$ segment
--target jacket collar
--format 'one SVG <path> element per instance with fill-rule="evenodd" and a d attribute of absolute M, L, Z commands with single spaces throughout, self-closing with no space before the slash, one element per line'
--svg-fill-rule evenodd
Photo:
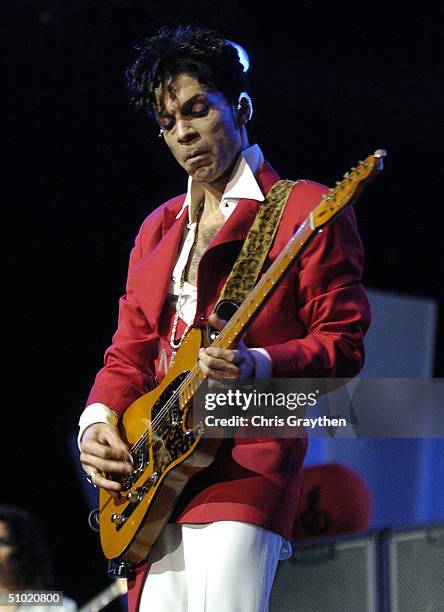
<path fill-rule="evenodd" d="M 264 158 L 261 150 L 259 146 L 255 144 L 243 150 L 240 154 L 229 181 L 225 189 L 222 199 L 229 199 L 233 200 L 248 199 L 260 201 L 264 201 L 264 196 L 255 176 L 264 162 Z M 190 176 L 188 179 L 188 188 L 186 196 L 180 211 L 177 216 L 178 220 L 188 207 L 188 223 L 191 224 L 197 221 L 197 214 L 204 197 L 204 190 L 201 183 L 197 182 Z"/>

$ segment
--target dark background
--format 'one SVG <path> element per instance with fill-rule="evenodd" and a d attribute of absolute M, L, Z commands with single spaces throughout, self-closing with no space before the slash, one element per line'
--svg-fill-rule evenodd
<path fill-rule="evenodd" d="M 79 413 L 115 327 L 118 296 L 123 292 L 128 254 L 141 221 L 155 206 L 186 189 L 186 177 L 170 157 L 152 124 L 129 107 L 122 74 L 134 56 L 132 46 L 163 24 L 190 23 L 215 27 L 248 50 L 255 112 L 251 135 L 284 178 L 308 178 L 332 185 L 348 168 L 379 147 L 389 150 L 385 172 L 366 191 L 355 208 L 366 250 L 366 283 L 369 287 L 433 298 L 443 304 L 442 264 L 440 122 L 444 105 L 439 49 L 441 8 L 433 2 L 408 8 L 405 3 L 354 3 L 294 2 L 290 11 L 280 2 L 264 5 L 230 0 L 213 6 L 208 2 L 83 1 L 18 0 L 3 8 L 7 26 L 3 34 L 5 135 L 2 158 L 6 206 L 3 228 L 6 237 L 8 273 L 4 292 L 7 311 L 3 324 L 7 339 L 4 416 L 6 445 L 4 453 L 2 500 L 24 506 L 38 517 L 49 539 L 57 565 L 60 587 L 82 604 L 108 583 L 96 536 L 86 527 L 87 508 L 67 445 L 67 436 L 75 431 Z M 436 376 L 444 375 L 443 325 L 440 321 L 436 349 Z"/>

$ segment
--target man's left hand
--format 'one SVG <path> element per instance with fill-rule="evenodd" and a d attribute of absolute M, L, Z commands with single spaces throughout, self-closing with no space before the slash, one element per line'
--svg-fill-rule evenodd
<path fill-rule="evenodd" d="M 199 352 L 199 364 L 206 378 L 212 378 L 216 379 L 223 378 L 248 378 L 254 376 L 255 366 L 255 361 L 253 356 L 241 339 L 236 349 L 232 350 L 228 349 L 212 348 L 201 348 Z M 226 324 L 226 321 L 220 318 L 217 314 L 214 313 L 209 316 L 209 322 L 216 330 L 221 331 Z"/>

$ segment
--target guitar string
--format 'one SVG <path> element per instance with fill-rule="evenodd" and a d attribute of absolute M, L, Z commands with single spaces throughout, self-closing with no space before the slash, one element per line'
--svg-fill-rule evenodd
<path fill-rule="evenodd" d="M 157 425 L 170 410 L 180 399 L 180 395 L 187 386 L 191 384 L 190 378 L 195 377 L 199 367 L 195 365 L 193 369 L 165 404 L 153 421 L 151 428 L 153 432 L 157 431 Z M 273 273 L 279 268 L 280 277 L 292 263 L 292 261 L 297 254 L 296 252 L 291 258 L 287 252 L 287 247 L 292 246 L 298 235 L 300 235 L 307 225 L 306 219 L 292 238 L 290 239 L 281 255 L 272 264 L 269 269 L 269 276 L 273 276 Z M 262 300 L 267 296 L 271 288 L 266 286 L 270 281 L 264 275 L 257 285 L 252 296 L 249 300 L 245 300 L 238 309 L 237 318 L 242 318 L 242 315 L 247 311 L 247 318 L 244 324 L 252 317 L 248 309 L 254 303 L 255 294 L 260 294 L 263 287 L 266 290 L 262 296 Z M 221 332 L 211 346 L 223 341 L 230 332 L 233 325 L 227 325 Z M 131 450 L 136 453 L 143 444 L 147 441 L 149 434 L 149 430 L 146 430 Z M 285 265 L 280 269 L 281 264 Z M 311 235 L 312 231 L 305 240 Z M 255 304 L 256 308 L 259 305 Z"/>
<path fill-rule="evenodd" d="M 299 252 L 301 248 L 297 248 L 296 252 L 291 255 L 291 248 L 296 239 L 303 231 L 307 226 L 313 213 L 318 208 L 319 204 L 303 222 L 296 233 L 290 239 L 283 251 L 272 264 L 269 269 L 269 273 L 263 276 L 255 288 L 251 297 L 243 302 L 238 309 L 236 318 L 242 320 L 242 316 L 246 311 L 246 317 L 241 328 L 236 335 L 238 335 L 254 313 L 270 292 L 272 287 L 281 277 L 292 263 Z M 162 421 L 165 415 L 170 413 L 170 409 L 174 407 L 180 401 L 181 395 L 187 388 L 192 391 L 190 397 L 185 403 L 186 405 L 202 382 L 197 375 L 201 372 L 197 363 L 162 408 L 153 421 L 151 428 L 151 432 L 157 432 L 157 425 L 168 424 L 165 420 L 162 424 Z M 222 342 L 234 326 L 227 324 L 210 346 L 214 346 Z M 147 429 L 132 448 L 131 452 L 138 452 L 140 447 L 147 441 L 149 434 L 149 429 Z M 303 247 L 306 241 L 311 237 L 315 230 L 310 223 L 308 235 L 303 237 L 300 247 Z M 255 302 L 255 295 L 261 298 L 251 314 L 249 307 Z M 336 187 L 330 194 L 328 200 L 332 201 L 336 197 L 338 188 Z M 279 271 L 277 279 L 272 281 L 273 274 L 281 264 L 285 264 Z M 351 200 L 352 196 L 351 194 L 343 204 L 341 208 Z M 262 287 L 265 289 L 264 294 L 260 296 Z M 326 194 L 320 203 L 325 202 Z M 268 282 L 272 285 L 267 288 L 266 285 Z M 347 179 L 340 184 L 346 183 Z"/>
<path fill-rule="evenodd" d="M 241 328 L 236 335 L 238 335 L 254 313 L 270 292 L 272 287 L 281 277 L 292 263 L 299 252 L 300 248 L 288 259 L 291 249 L 288 249 L 313 218 L 313 214 L 325 200 L 331 201 L 337 198 L 339 185 L 344 188 L 348 181 L 355 183 L 353 175 L 358 176 L 362 168 L 370 167 L 366 178 L 372 174 L 375 157 L 370 161 L 370 155 L 365 162 L 360 162 L 351 174 L 345 175 L 344 180 L 338 183 L 336 187 L 329 191 L 329 195 L 325 194 L 320 202 L 306 218 L 296 232 L 290 239 L 282 252 L 271 265 L 267 274 L 262 277 L 253 291 L 252 298 L 243 301 L 237 312 L 237 318 L 241 320 L 245 310 L 247 310 L 247 316 Z M 154 432 L 164 416 L 178 401 L 180 405 L 180 397 L 183 390 L 193 384 L 193 379 L 201 372 L 197 363 L 169 399 L 155 418 L 150 429 Z M 278 276 L 265 291 L 259 303 L 251 314 L 247 309 L 254 303 L 255 294 L 260 294 L 260 290 L 268 282 L 267 278 L 273 277 L 274 270 L 284 262 L 283 268 L 279 270 Z M 223 341 L 234 325 L 227 324 L 210 346 L 214 346 Z M 137 452 L 142 444 L 148 439 L 149 429 L 147 429 L 132 448 L 131 452 Z M 356 190 L 355 188 L 342 204 L 335 213 L 351 201 Z M 315 230 L 310 224 L 310 231 L 300 244 L 302 248 L 306 241 L 311 237 Z M 190 397 L 185 404 L 189 401 L 203 381 L 197 379 L 197 386 L 193 389 Z M 355 187 L 363 181 L 362 177 Z"/>
<path fill-rule="evenodd" d="M 198 366 L 194 366 L 190 373 L 181 384 L 165 404 L 153 421 L 151 428 L 153 432 L 157 430 L 157 426 L 160 421 L 179 400 L 180 402 L 180 396 L 186 386 L 193 383 L 188 380 L 196 375 L 196 371 L 198 371 Z M 241 318 L 246 310 L 247 318 L 243 325 L 252 317 L 248 309 L 255 300 L 255 295 L 260 294 L 263 287 L 265 291 L 261 298 L 261 302 L 267 296 L 271 288 L 265 286 L 270 282 L 264 275 L 257 284 L 251 297 L 242 303 L 237 312 L 237 318 Z M 286 262 L 283 260 L 288 259 L 288 254 L 284 255 L 288 248 L 292 246 L 297 237 L 307 225 L 307 219 L 301 225 L 296 233 L 288 242 L 282 254 L 271 265 L 269 269 L 269 277 L 273 275 L 283 262 L 285 266 L 279 270 L 280 276 L 284 273 L 291 263 L 297 252 Z M 232 325 L 225 326 L 211 346 L 223 341 L 226 335 L 230 334 Z M 149 430 L 147 429 L 132 448 L 132 452 L 137 452 L 140 446 L 144 444 L 148 438 L 149 434 Z M 255 304 L 256 308 L 259 305 Z"/>
<path fill-rule="evenodd" d="M 194 367 L 165 404 L 152 422 L 151 429 L 154 433 L 157 429 L 157 426 L 163 418 L 180 400 L 181 393 L 192 384 L 192 378 L 195 378 L 198 371 L 198 365 Z M 288 247 L 292 245 L 297 238 L 307 226 L 311 212 L 289 241 L 283 251 L 271 265 L 269 269 L 269 276 L 272 276 L 281 263 L 284 263 L 284 267 L 279 272 L 278 280 L 288 268 L 299 251 L 299 249 L 290 257 L 290 261 L 284 262 L 289 256 Z M 260 289 L 269 282 L 265 274 L 260 280 L 254 290 L 251 298 L 244 301 L 240 306 L 237 312 L 237 318 L 241 318 L 241 316 L 254 301 L 254 294 L 260 293 Z M 233 325 L 226 325 L 215 340 L 210 346 L 213 347 L 224 340 L 226 335 L 230 332 Z M 144 444 L 148 438 L 149 434 L 149 429 L 147 429 L 131 449 L 132 452 L 137 452 L 140 446 Z M 338 184 L 329 195 L 325 195 L 320 204 L 325 201 L 325 197 L 328 197 L 331 202 L 338 194 Z M 350 179 L 354 182 L 351 175 L 339 184 L 344 187 Z M 299 246 L 303 246 L 308 239 L 314 233 L 313 229 Z M 265 292 L 261 299 L 262 302 L 270 291 L 271 286 Z M 247 318 L 243 325 L 244 326 L 251 317 L 250 312 L 247 312 Z M 358 167 L 355 171 L 355 174 L 360 174 L 360 163 Z M 349 202 L 352 196 L 351 195 L 343 205 Z M 312 212 L 316 211 L 319 206 L 318 204 Z M 203 382 L 199 380 L 198 387 Z M 192 391 L 193 396 L 197 388 Z M 275 280 L 272 285 L 277 281 Z"/>
<path fill-rule="evenodd" d="M 296 240 L 308 225 L 308 219 L 305 219 L 295 234 L 291 237 L 283 251 L 271 265 L 268 271 L 268 276 L 263 276 L 260 280 L 255 288 L 251 297 L 242 303 L 237 312 L 237 319 L 241 318 L 246 311 L 247 318 L 243 325 L 251 318 L 251 314 L 248 310 L 259 296 L 262 302 L 271 290 L 271 286 L 266 287 L 267 283 L 272 282 L 272 286 L 276 281 L 269 281 L 268 279 L 273 276 L 276 271 L 278 271 L 278 280 L 290 266 L 300 249 L 290 256 L 291 248 L 294 244 Z M 163 418 L 178 401 L 180 402 L 180 396 L 183 391 L 188 385 L 192 384 L 191 378 L 196 376 L 198 369 L 197 364 L 165 404 L 152 422 L 151 428 L 153 432 L 157 431 L 157 426 Z M 223 329 L 215 340 L 210 346 L 214 346 L 223 341 L 230 332 L 233 325 L 228 323 Z M 149 436 L 149 429 L 147 429 L 132 448 L 132 452 L 137 452 L 142 445 L 146 442 Z M 310 228 L 310 232 L 304 240 L 299 246 L 303 246 L 314 231 Z M 264 293 L 260 297 L 261 291 L 264 287 Z M 256 309 L 259 304 L 255 303 Z"/>

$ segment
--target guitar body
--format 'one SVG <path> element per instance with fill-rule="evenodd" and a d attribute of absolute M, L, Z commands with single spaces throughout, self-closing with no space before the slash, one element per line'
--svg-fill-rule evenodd
<path fill-rule="evenodd" d="M 192 476 L 206 467 L 213 461 L 222 439 L 203 439 L 203 426 L 199 423 L 193 425 L 190 401 L 182 406 L 169 400 L 187 375 L 197 365 L 199 347 L 204 346 L 205 330 L 194 328 L 186 336 L 167 374 L 158 387 L 139 398 L 126 411 L 119 426 L 122 439 L 130 445 L 134 463 L 134 472 L 121 480 L 123 486 L 122 497 L 117 503 L 106 490 L 100 489 L 99 517 L 101 544 L 105 557 L 135 564 L 143 562 L 147 557 L 151 548 L 168 519 L 181 492 Z"/>

